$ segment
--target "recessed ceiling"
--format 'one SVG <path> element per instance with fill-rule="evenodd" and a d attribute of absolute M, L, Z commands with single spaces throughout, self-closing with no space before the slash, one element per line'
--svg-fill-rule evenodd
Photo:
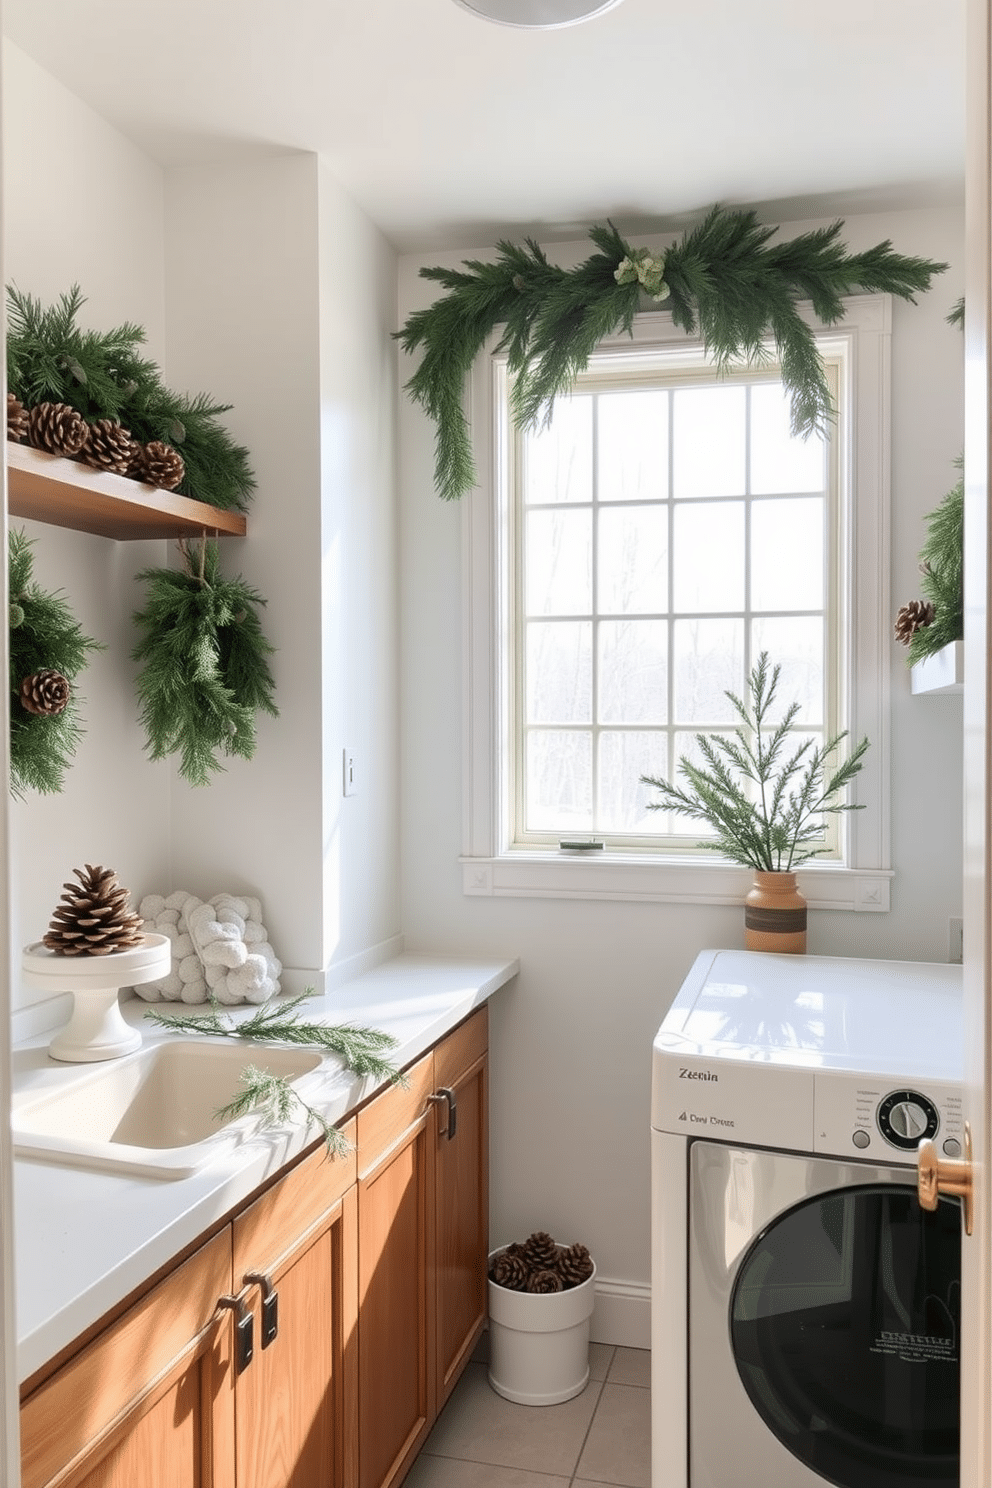
<path fill-rule="evenodd" d="M 163 165 L 199 162 L 270 150 L 320 151 L 344 187 L 401 250 L 482 247 L 499 235 L 578 236 L 589 223 L 611 217 L 623 231 L 675 228 L 714 202 L 757 205 L 782 218 L 961 200 L 964 144 L 964 0 L 833 0 L 829 6 L 796 5 L 795 0 L 628 0 L 578 25 L 540 31 L 486 23 L 448 0 L 90 0 L 4 0 L 4 30 L 14 42 Z"/>

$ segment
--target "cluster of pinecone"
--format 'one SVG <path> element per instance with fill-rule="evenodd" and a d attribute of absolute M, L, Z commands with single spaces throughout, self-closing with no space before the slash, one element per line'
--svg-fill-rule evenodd
<path fill-rule="evenodd" d="M 593 1274 L 594 1266 L 587 1247 L 579 1243 L 560 1247 L 546 1231 L 532 1232 L 524 1243 L 512 1243 L 495 1255 L 488 1275 L 493 1282 L 508 1289 L 536 1293 L 550 1293 L 571 1289 L 585 1281 Z"/>
<path fill-rule="evenodd" d="M 28 410 L 13 393 L 7 393 L 7 439 L 14 442 L 27 442 L 36 448 L 85 463 L 96 469 L 124 476 L 167 490 L 174 490 L 183 481 L 185 466 L 182 457 L 173 447 L 161 441 L 140 444 L 117 420 L 108 418 L 88 420 L 69 404 L 43 402 Z"/>
<path fill-rule="evenodd" d="M 80 883 L 67 882 L 43 940 L 44 945 L 58 954 L 70 956 L 103 956 L 135 946 L 142 941 L 142 917 L 131 911 L 129 891 L 120 885 L 113 869 L 88 865 L 72 870 Z"/>

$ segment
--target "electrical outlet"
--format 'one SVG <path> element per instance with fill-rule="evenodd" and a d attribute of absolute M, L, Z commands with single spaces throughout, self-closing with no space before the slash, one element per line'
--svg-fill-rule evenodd
<path fill-rule="evenodd" d="M 343 751 L 343 796 L 354 796 L 357 792 L 357 783 L 355 757 L 355 752 L 347 747 Z"/>
<path fill-rule="evenodd" d="M 951 917 L 948 922 L 949 929 L 948 950 L 948 962 L 953 963 L 963 963 L 963 922 L 961 918 Z"/>

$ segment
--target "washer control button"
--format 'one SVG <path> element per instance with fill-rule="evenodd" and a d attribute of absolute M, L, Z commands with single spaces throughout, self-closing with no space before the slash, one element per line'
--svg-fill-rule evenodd
<path fill-rule="evenodd" d="M 962 1149 L 961 1142 L 956 1138 L 948 1137 L 942 1145 L 944 1154 L 949 1158 L 956 1159 L 960 1157 Z"/>
<path fill-rule="evenodd" d="M 870 1143 L 870 1135 L 866 1130 L 859 1129 L 854 1132 L 852 1139 L 853 1145 L 862 1150 L 867 1148 Z"/>
<path fill-rule="evenodd" d="M 939 1116 L 936 1108 L 930 1099 L 916 1091 L 903 1089 L 889 1093 L 879 1105 L 877 1113 L 878 1125 L 882 1135 L 890 1144 L 905 1151 L 915 1150 L 923 1138 L 934 1139 L 939 1126 Z"/>

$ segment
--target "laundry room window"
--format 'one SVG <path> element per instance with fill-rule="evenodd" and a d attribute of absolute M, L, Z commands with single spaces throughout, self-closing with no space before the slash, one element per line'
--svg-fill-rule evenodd
<path fill-rule="evenodd" d="M 778 704 L 799 700 L 796 733 L 817 743 L 844 729 L 882 743 L 856 784 L 867 810 L 830 818 L 816 872 L 846 907 L 885 907 L 884 730 L 881 713 L 888 658 L 877 611 L 887 603 L 886 368 L 888 301 L 868 296 L 851 303 L 842 331 L 818 338 L 837 416 L 827 431 L 804 440 L 791 435 L 788 396 L 772 353 L 760 366 L 719 371 L 664 315 L 639 315 L 633 336 L 604 343 L 546 425 L 520 432 L 509 418 L 510 381 L 504 357 L 494 354 L 473 402 L 473 429 L 487 477 L 472 500 L 467 550 L 472 614 L 465 882 L 468 892 L 607 892 L 610 896 L 720 898 L 735 892 L 715 856 L 700 847 L 700 824 L 647 808 L 654 793 L 639 780 L 645 774 L 677 781 L 678 759 L 694 753 L 696 733 L 729 732 L 737 721 L 726 692 L 745 696 L 747 675 L 763 650 L 781 667 Z M 587 837 L 605 845 L 580 863 L 558 844 Z M 869 870 L 876 902 L 859 904 L 850 872 Z"/>

